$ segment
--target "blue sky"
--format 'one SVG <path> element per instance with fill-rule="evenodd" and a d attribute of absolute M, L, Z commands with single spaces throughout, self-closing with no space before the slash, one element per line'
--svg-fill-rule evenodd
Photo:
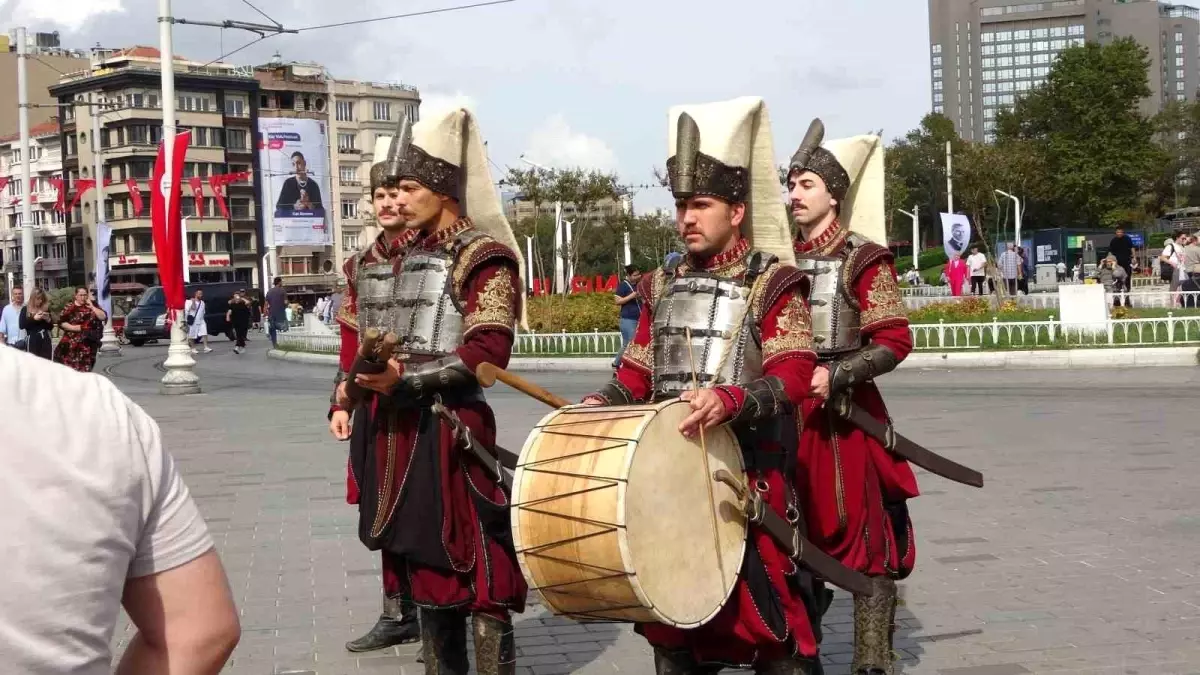
<path fill-rule="evenodd" d="M 338 78 L 405 82 L 420 87 L 427 108 L 464 102 L 477 113 L 495 163 L 515 166 L 521 153 L 546 165 L 593 167 L 617 171 L 628 185 L 652 183 L 651 167 L 665 164 L 668 107 L 758 94 L 768 102 L 779 157 L 788 157 L 814 116 L 822 117 L 832 138 L 882 129 L 889 140 L 914 127 L 929 109 L 927 4 L 922 0 L 809 0 L 789 3 L 767 0 L 517 0 L 512 3 L 459 12 L 275 37 L 226 59 L 234 63 L 263 64 L 278 50 L 285 60 L 321 62 Z M 65 47 L 157 45 L 156 0 L 5 0 L 0 3 L 0 30 L 23 24 L 32 31 L 59 31 Z M 323 0 L 250 0 L 285 26 L 305 26 L 465 4 L 473 0 L 418 0 L 333 3 Z M 208 61 L 254 38 L 250 33 L 176 25 L 176 53 Z M 265 21 L 242 0 L 212 0 L 186 3 L 175 1 L 174 15 L 187 19 Z M 639 210 L 669 203 L 666 191 L 646 190 L 634 200 Z"/>

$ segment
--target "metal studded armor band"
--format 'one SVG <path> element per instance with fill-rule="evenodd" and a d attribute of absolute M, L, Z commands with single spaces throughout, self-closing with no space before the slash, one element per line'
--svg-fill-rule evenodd
<path fill-rule="evenodd" d="M 394 304 L 393 297 L 396 281 L 391 260 L 362 265 L 358 270 L 356 281 L 358 317 L 358 334 L 360 345 L 363 337 L 368 329 L 373 328 L 383 331 L 393 331 L 396 327 L 393 320 Z"/>
<path fill-rule="evenodd" d="M 771 376 L 757 379 L 741 385 L 745 398 L 742 406 L 731 420 L 732 423 L 751 422 L 773 418 L 793 409 L 793 405 L 789 400 L 784 390 L 784 382 L 777 377 Z"/>
<path fill-rule="evenodd" d="M 393 395 L 407 399 L 420 399 L 444 392 L 459 392 L 479 387 L 475 376 L 457 355 L 454 355 L 424 363 L 406 369 Z"/>
<path fill-rule="evenodd" d="M 814 349 L 821 358 L 826 360 L 855 351 L 862 347 L 860 310 L 851 297 L 851 290 L 846 279 L 847 263 L 845 256 L 826 257 L 820 256 L 804 256 L 797 259 L 797 267 L 811 276 L 810 302 Z"/>
<path fill-rule="evenodd" d="M 830 397 L 839 395 L 855 385 L 872 380 L 895 369 L 899 362 L 894 352 L 884 345 L 872 343 L 865 346 L 848 356 L 831 363 L 830 384 Z"/>
<path fill-rule="evenodd" d="M 455 298 L 452 282 L 454 259 L 452 251 L 439 250 L 414 252 L 408 255 L 402 264 L 391 298 L 391 328 L 399 339 L 397 350 L 415 355 L 439 356 L 451 353 L 461 344 L 464 331 L 464 314 Z"/>
<path fill-rule="evenodd" d="M 740 384 L 758 379 L 762 374 L 762 355 L 753 314 L 748 308 L 751 286 L 740 280 L 719 278 L 699 273 L 689 273 L 667 281 L 654 311 L 653 340 L 654 347 L 653 398 L 657 400 L 672 398 L 693 387 L 693 370 L 700 385 Z"/>

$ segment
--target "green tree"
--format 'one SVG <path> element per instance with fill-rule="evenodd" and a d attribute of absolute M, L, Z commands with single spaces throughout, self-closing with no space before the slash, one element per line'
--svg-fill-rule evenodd
<path fill-rule="evenodd" d="M 1162 150 L 1152 143 L 1154 125 L 1138 111 L 1141 100 L 1152 94 L 1146 80 L 1150 61 L 1147 50 L 1131 38 L 1123 38 L 1106 45 L 1091 43 L 1061 52 L 1044 84 L 1018 99 L 1013 110 L 1002 110 L 997 118 L 996 142 L 1029 141 L 1045 173 L 1047 194 L 1040 200 L 1030 200 L 1029 215 L 1038 220 L 1087 226 L 1113 225 L 1140 206 L 1143 193 L 1152 190 L 1155 174 L 1162 170 Z"/>

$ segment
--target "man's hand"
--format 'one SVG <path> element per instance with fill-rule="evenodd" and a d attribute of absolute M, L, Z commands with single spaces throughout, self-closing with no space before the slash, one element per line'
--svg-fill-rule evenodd
<path fill-rule="evenodd" d="M 352 406 L 352 402 L 349 397 L 347 390 L 347 382 L 344 381 L 338 385 L 335 392 L 335 402 L 338 407 L 348 411 Z"/>
<path fill-rule="evenodd" d="M 399 383 L 403 372 L 403 364 L 394 358 L 389 360 L 387 369 L 378 374 L 359 374 L 356 378 L 356 383 L 363 387 L 381 394 L 390 395 Z"/>
<path fill-rule="evenodd" d="M 595 407 L 604 406 L 608 404 L 602 399 L 598 397 L 594 396 L 587 396 L 581 401 L 582 405 L 591 407 Z"/>
<path fill-rule="evenodd" d="M 680 396 L 680 400 L 690 402 L 693 413 L 680 424 L 679 431 L 687 438 L 694 438 L 701 428 L 708 429 L 719 425 L 730 415 L 718 393 L 711 389 L 702 389 L 698 391 L 684 391 Z"/>
<path fill-rule="evenodd" d="M 345 441 L 349 439 L 351 431 L 350 424 L 350 413 L 344 410 L 338 410 L 332 413 L 330 424 L 330 430 L 333 436 L 339 441 Z"/>
<path fill-rule="evenodd" d="M 829 368 L 823 365 L 818 365 L 813 372 L 813 376 L 810 388 L 810 396 L 816 398 L 823 400 L 827 400 L 830 395 L 830 372 Z"/>

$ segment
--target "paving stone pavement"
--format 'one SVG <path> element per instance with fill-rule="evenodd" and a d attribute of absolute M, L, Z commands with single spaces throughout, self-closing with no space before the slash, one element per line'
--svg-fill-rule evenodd
<path fill-rule="evenodd" d="M 1170 674 L 1200 673 L 1200 503 L 1195 459 L 1200 368 L 1119 370 L 896 372 L 884 379 L 885 394 L 903 433 L 985 473 L 984 490 L 962 487 L 923 473 L 919 477 L 924 494 L 911 504 L 918 542 L 918 570 L 901 585 L 905 603 L 898 613 L 898 674 L 1013 675 L 1021 673 Z M 415 644 L 368 655 L 351 655 L 342 645 L 371 626 L 379 612 L 379 561 L 357 541 L 354 511 L 344 503 L 345 447 L 329 439 L 324 418 L 332 372 L 328 369 L 266 360 L 260 339 L 240 358 L 221 342 L 213 354 L 198 356 L 204 394 L 169 398 L 156 393 L 164 347 L 148 346 L 99 363 L 117 384 L 157 419 L 218 544 L 241 612 L 244 635 L 226 672 L 240 675 L 385 673 L 420 674 Z M 584 625 L 552 616 L 536 604 L 516 620 L 521 675 L 652 673 L 646 643 L 623 625 Z M 849 597 L 840 592 L 825 622 L 824 661 L 828 675 L 847 675 L 852 635 Z M 545 410 L 507 390 L 488 393 L 502 423 L 501 443 L 516 449 Z M 534 379 L 571 399 L 594 387 L 597 374 L 545 374 Z M 123 619 L 112 640 L 118 654 L 133 632 Z"/>

